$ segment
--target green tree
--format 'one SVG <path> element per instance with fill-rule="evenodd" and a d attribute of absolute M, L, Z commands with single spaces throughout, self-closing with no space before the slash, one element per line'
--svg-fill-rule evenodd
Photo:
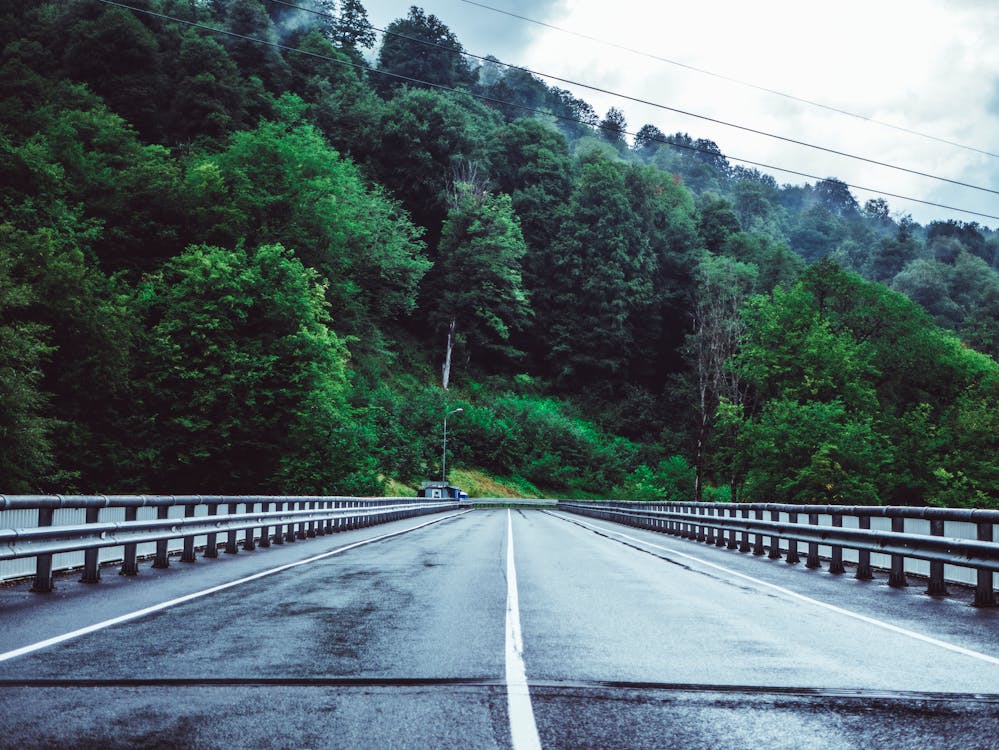
<path fill-rule="evenodd" d="M 627 123 L 624 115 L 622 111 L 615 107 L 611 107 L 608 111 L 604 119 L 599 124 L 602 134 L 605 140 L 621 152 L 626 146 L 625 135 L 627 128 Z"/>
<path fill-rule="evenodd" d="M 219 138 L 238 128 L 248 116 L 243 97 L 249 93 L 244 88 L 236 67 L 223 46 L 214 39 L 191 32 L 184 36 L 176 63 L 175 73 L 178 79 L 170 106 L 173 123 L 171 130 L 177 140 L 188 141 L 206 137 Z"/>
<path fill-rule="evenodd" d="M 487 174 L 491 171 L 487 153 L 491 135 L 502 123 L 497 113 L 464 95 L 403 87 L 386 105 L 378 135 L 381 145 L 379 153 L 373 160 L 373 169 L 379 180 L 411 212 L 414 222 L 427 230 L 428 245 L 434 247 L 448 207 L 448 186 L 466 165 L 476 165 L 480 172 Z"/>
<path fill-rule="evenodd" d="M 526 328 L 531 315 L 531 308 L 523 288 L 521 266 L 526 249 L 523 237 L 508 195 L 492 196 L 469 182 L 455 184 L 452 206 L 442 232 L 436 281 L 432 286 L 437 308 L 435 316 L 438 330 L 445 331 L 455 321 L 460 343 L 464 344 L 468 356 L 501 362 L 515 360 L 522 355 L 511 343 L 512 332 Z"/>
<path fill-rule="evenodd" d="M 15 249 L 9 241 L 10 225 L 0 225 L 0 301 L 0 473 L 4 478 L 3 492 L 28 493 L 39 492 L 56 468 L 51 435 L 58 425 L 49 411 L 50 395 L 42 391 L 42 381 L 52 347 L 47 343 L 47 329 L 43 324 L 24 317 L 25 311 L 38 302 L 30 284 L 19 278 L 22 259 L 13 253 Z"/>
<path fill-rule="evenodd" d="M 230 56 L 246 78 L 257 76 L 272 93 L 279 93 L 285 90 L 290 78 L 289 68 L 279 49 L 274 46 L 279 43 L 279 34 L 267 12 L 259 0 L 229 0 L 225 7 L 225 30 L 239 36 L 226 36 L 224 42 Z"/>
<path fill-rule="evenodd" d="M 186 194 L 204 237 L 228 246 L 244 240 L 250 244 L 282 243 L 330 282 L 330 298 L 338 331 L 367 340 L 364 345 L 376 350 L 381 345 L 379 329 L 413 311 L 420 280 L 429 266 L 417 230 L 396 203 L 364 179 L 356 166 L 333 150 L 314 127 L 301 122 L 301 101 L 291 97 L 283 99 L 282 120 L 262 122 L 255 130 L 238 133 L 224 153 L 196 162 L 188 173 Z"/>
<path fill-rule="evenodd" d="M 701 259 L 697 270 L 693 316 L 694 326 L 685 347 L 696 381 L 698 422 L 695 435 L 693 499 L 702 501 L 706 471 L 709 467 L 712 442 L 732 442 L 729 434 L 721 440 L 713 436 L 714 421 L 722 400 L 738 408 L 744 403 L 746 388 L 739 375 L 729 364 L 737 352 L 743 329 L 740 314 L 744 302 L 755 290 L 758 274 L 757 268 L 724 256 L 715 256 L 708 253 Z M 734 477 L 726 476 L 727 480 L 735 485 Z"/>
<path fill-rule="evenodd" d="M 121 8 L 105 7 L 93 18 L 88 10 L 69 11 L 69 18 L 76 12 L 84 15 L 66 30 L 67 43 L 63 49 L 63 63 L 67 71 L 74 79 L 84 82 L 102 98 L 111 109 L 133 125 L 150 140 L 156 140 L 162 132 L 160 111 L 156 104 L 159 92 L 165 89 L 166 78 L 161 68 L 161 54 L 156 36 L 140 21 L 135 13 Z"/>
<path fill-rule="evenodd" d="M 472 85 L 473 74 L 463 54 L 464 50 L 454 33 L 438 18 L 432 14 L 428 16 L 421 7 L 411 6 L 406 19 L 398 19 L 389 24 L 380 49 L 377 64 L 378 69 L 393 75 L 379 76 L 379 85 L 388 90 L 402 85 L 417 86 L 428 83 L 452 88 Z"/>
<path fill-rule="evenodd" d="M 367 12 L 361 3 L 357 0 L 340 0 L 340 6 L 338 16 L 331 31 L 331 40 L 341 49 L 348 53 L 355 61 L 360 55 L 359 50 L 372 48 L 376 40 L 375 33 L 368 20 Z"/>
<path fill-rule="evenodd" d="M 371 491 L 379 486 L 370 459 L 363 458 L 365 437 L 354 429 L 355 422 L 347 403 L 346 346 L 329 328 L 328 304 L 317 274 L 307 269 L 280 245 L 265 245 L 252 252 L 196 245 L 169 262 L 140 289 L 140 301 L 149 329 L 149 359 L 144 364 L 144 415 L 147 444 L 157 448 L 151 476 L 157 477 L 155 491 L 245 493 L 346 493 Z"/>

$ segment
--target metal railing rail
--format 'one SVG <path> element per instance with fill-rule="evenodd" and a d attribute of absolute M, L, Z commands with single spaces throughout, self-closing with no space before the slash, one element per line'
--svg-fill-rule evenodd
<path fill-rule="evenodd" d="M 0 510 L 38 510 L 38 525 L 31 528 L 0 529 L 0 561 L 36 557 L 33 591 L 46 592 L 53 590 L 53 555 L 69 552 L 84 552 L 83 582 L 94 583 L 100 581 L 99 549 L 107 547 L 124 547 L 121 575 L 138 574 L 137 545 L 154 542 L 157 546 L 152 567 L 169 567 L 169 540 L 183 539 L 182 563 L 195 561 L 195 537 L 206 536 L 204 557 L 218 557 L 218 534 L 225 534 L 224 551 L 232 555 L 239 551 L 239 532 L 245 532 L 241 543 L 244 550 L 284 543 L 430 513 L 437 513 L 459 508 L 457 501 L 415 501 L 411 498 L 360 498 L 313 496 L 0 496 Z M 82 524 L 53 525 L 54 511 L 62 509 L 84 509 L 87 521 Z M 125 521 L 100 521 L 100 510 L 108 508 L 124 508 Z M 156 507 L 157 519 L 136 520 L 137 510 L 142 507 Z M 171 507 L 184 507 L 184 518 L 169 517 Z M 208 515 L 196 515 L 197 507 L 206 506 Z M 223 505 L 229 513 L 217 513 Z M 242 504 L 244 513 L 236 513 Z"/>
<path fill-rule="evenodd" d="M 890 555 L 889 586 L 906 587 L 905 558 L 930 561 L 927 592 L 934 595 L 945 594 L 944 564 L 977 570 L 974 606 L 996 606 L 992 574 L 999 571 L 999 544 L 993 540 L 994 524 L 999 523 L 999 511 L 895 506 L 811 506 L 776 504 L 667 503 L 662 504 L 562 501 L 557 507 L 571 512 L 662 532 L 719 546 L 778 559 L 784 556 L 781 541 L 787 541 L 786 562 L 800 563 L 798 542 L 808 543 L 806 567 L 820 568 L 819 545 L 829 546 L 829 573 L 844 573 L 843 549 L 858 551 L 857 579 L 873 578 L 870 557 L 871 552 Z M 943 535 L 945 521 L 972 523 L 977 527 L 977 540 Z M 906 518 L 930 521 L 930 535 L 906 532 L 903 525 Z M 871 530 L 870 519 L 877 517 L 891 519 L 892 530 Z M 857 517 L 858 527 L 843 527 L 843 517 Z M 831 525 L 819 524 L 820 515 L 831 516 Z M 804 524 L 797 521 L 802 515 L 808 519 Z M 788 516 L 788 521 L 779 520 L 782 513 Z M 768 512 L 771 520 L 763 520 Z"/>

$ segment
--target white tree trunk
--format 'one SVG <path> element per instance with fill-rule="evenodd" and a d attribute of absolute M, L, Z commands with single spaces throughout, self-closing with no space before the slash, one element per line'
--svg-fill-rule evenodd
<path fill-rule="evenodd" d="M 444 390 L 447 390 L 449 386 L 450 373 L 455 330 L 456 326 L 456 320 L 452 318 L 449 329 L 445 360 L 442 369 L 442 385 Z"/>

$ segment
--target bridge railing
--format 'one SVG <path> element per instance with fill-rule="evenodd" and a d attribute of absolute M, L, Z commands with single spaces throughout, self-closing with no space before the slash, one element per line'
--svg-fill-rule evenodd
<path fill-rule="evenodd" d="M 946 595 L 946 581 L 975 585 L 975 606 L 996 606 L 995 578 L 999 568 L 999 548 L 995 530 L 999 520 L 999 511 L 897 506 L 825 506 L 770 504 L 704 503 L 642 503 L 561 501 L 557 506 L 562 510 L 660 532 L 760 556 L 798 563 L 804 553 L 806 567 L 819 568 L 826 560 L 830 574 L 843 574 L 847 562 L 854 564 L 856 579 L 872 579 L 874 567 L 887 569 L 889 586 L 907 587 L 907 572 L 927 576 L 927 594 Z"/>
<path fill-rule="evenodd" d="M 220 546 L 227 554 L 285 543 L 419 515 L 457 509 L 457 501 L 415 500 L 411 498 L 367 498 L 316 496 L 0 496 L 0 580 L 34 575 L 33 592 L 52 591 L 54 571 L 83 567 L 82 582 L 99 582 L 102 563 L 121 561 L 121 575 L 137 575 L 139 557 L 153 556 L 153 567 L 168 567 L 170 554 L 180 552 L 181 562 L 193 562 L 200 548 L 204 557 L 218 557 Z"/>

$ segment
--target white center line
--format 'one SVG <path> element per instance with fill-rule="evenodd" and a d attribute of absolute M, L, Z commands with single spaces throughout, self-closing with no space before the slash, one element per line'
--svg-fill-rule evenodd
<path fill-rule="evenodd" d="M 999 658 L 953 644 L 824 602 L 731 569 L 685 553 L 605 527 L 598 526 L 575 518 L 568 519 L 563 516 L 557 516 L 565 520 L 580 524 L 601 532 L 611 534 L 645 546 L 661 550 L 670 554 L 689 560 L 750 582 L 758 586 L 769 588 L 786 596 L 895 633 L 960 654 L 992 664 L 999 665 Z"/>
<path fill-rule="evenodd" d="M 512 529 L 512 513 L 508 508 L 507 574 L 506 643 L 506 678 L 508 698 L 508 710 L 511 729 L 512 750 L 540 750 L 541 746 L 530 697 L 523 654 L 523 644 L 520 621 Z"/>
<path fill-rule="evenodd" d="M 112 618 L 66 633 L 6 652 L 0 653 L 0 662 L 12 659 L 119 624 L 133 620 L 162 610 L 252 581 L 290 569 L 315 562 L 355 548 L 410 532 L 453 517 L 448 516 L 431 520 L 416 526 L 363 540 L 299 561 L 286 564 L 235 580 L 150 606 L 127 614 Z M 457 516 L 471 511 L 464 511 Z"/>

